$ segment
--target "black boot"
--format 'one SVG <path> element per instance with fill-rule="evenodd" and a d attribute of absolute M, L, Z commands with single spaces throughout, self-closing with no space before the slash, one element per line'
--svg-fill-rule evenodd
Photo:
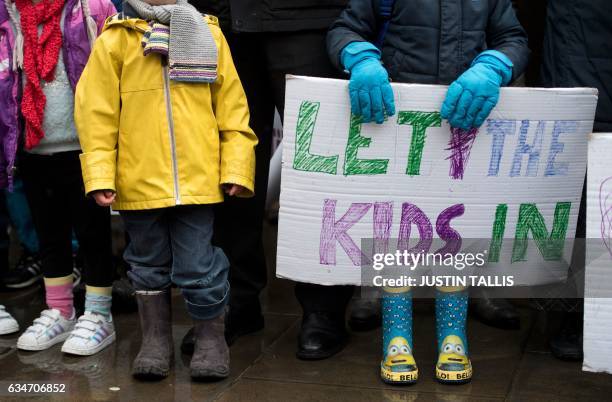
<path fill-rule="evenodd" d="M 476 297 L 470 298 L 470 313 L 474 315 L 478 320 L 489 326 L 502 329 L 515 330 L 520 328 L 520 317 L 517 310 L 508 300 L 501 298 L 494 298 L 485 292 L 483 292 Z"/>
<path fill-rule="evenodd" d="M 561 327 L 559 331 L 550 341 L 550 348 L 553 355 L 558 359 L 568 361 L 583 361 L 583 338 L 582 313 L 567 313 L 564 319 Z"/>
<path fill-rule="evenodd" d="M 348 323 L 350 328 L 354 331 L 369 331 L 377 328 L 381 326 L 382 319 L 381 312 L 381 306 L 380 299 L 376 298 L 360 298 L 354 300 L 352 304 Z"/>
<path fill-rule="evenodd" d="M 171 364 L 174 358 L 174 352 L 172 336 L 172 329 L 170 295 L 170 291 L 150 292 L 137 291 L 135 296 L 138 304 L 142 336 L 141 348 L 133 363 L 132 376 L 142 380 L 160 380 L 168 376 Z"/>
<path fill-rule="evenodd" d="M 217 380 L 229 377 L 229 368 L 230 360 L 229 349 L 224 336 L 225 329 L 224 318 L 224 313 L 216 318 L 208 320 L 196 320 L 194 328 L 195 342 L 195 348 L 190 366 L 191 377 L 196 380 Z"/>
<path fill-rule="evenodd" d="M 307 360 L 317 360 L 329 358 L 342 350 L 346 345 L 348 341 L 348 334 L 345 327 L 344 318 L 343 314 L 327 312 L 312 312 L 308 313 L 304 313 L 301 330 L 298 339 L 298 349 L 296 355 L 298 359 Z"/>

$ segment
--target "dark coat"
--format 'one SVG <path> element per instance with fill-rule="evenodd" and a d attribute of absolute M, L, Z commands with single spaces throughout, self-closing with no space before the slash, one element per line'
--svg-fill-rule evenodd
<path fill-rule="evenodd" d="M 471 62 L 481 52 L 488 49 L 498 50 L 508 56 L 514 65 L 514 79 L 521 75 L 526 68 L 529 53 L 526 34 L 517 19 L 510 0 L 396 0 L 382 48 L 382 60 L 392 80 L 399 82 L 434 84 L 449 84 L 470 67 Z M 379 10 L 380 0 L 351 0 L 348 6 L 331 28 L 328 37 L 328 50 L 333 63 L 341 70 L 340 56 L 342 49 L 353 41 L 375 41 L 380 29 Z"/>
<path fill-rule="evenodd" d="M 220 19 L 222 28 L 230 28 L 236 32 L 285 32 L 309 30 L 326 30 L 337 17 L 349 0 L 192 0 L 191 3 L 202 12 L 215 15 Z"/>
<path fill-rule="evenodd" d="M 545 40 L 541 73 L 541 85 L 548 87 L 596 87 L 599 91 L 599 100 L 596 116 L 595 131 L 612 132 L 612 0 L 549 0 Z"/>

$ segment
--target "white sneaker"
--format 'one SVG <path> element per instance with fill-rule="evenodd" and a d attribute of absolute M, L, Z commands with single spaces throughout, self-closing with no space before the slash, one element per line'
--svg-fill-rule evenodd
<path fill-rule="evenodd" d="M 0 305 L 0 335 L 5 335 L 17 332 L 19 330 L 19 326 L 16 320 L 8 313 L 3 305 Z"/>
<path fill-rule="evenodd" d="M 65 319 L 57 309 L 42 310 L 40 317 L 35 319 L 33 323 L 18 339 L 17 344 L 17 348 L 22 350 L 35 351 L 45 350 L 58 343 L 63 342 L 67 338 L 74 327 L 76 321 L 73 314 L 73 318 L 69 319 Z"/>
<path fill-rule="evenodd" d="M 116 337 L 113 321 L 111 314 L 107 317 L 103 315 L 87 311 L 78 320 L 74 329 L 62 347 L 62 352 L 70 354 L 85 356 L 93 355 L 114 342 Z"/>

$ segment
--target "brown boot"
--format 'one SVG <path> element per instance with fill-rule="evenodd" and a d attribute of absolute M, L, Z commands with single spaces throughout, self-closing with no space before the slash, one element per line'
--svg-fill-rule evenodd
<path fill-rule="evenodd" d="M 227 378 L 229 374 L 229 364 L 230 362 L 229 349 L 224 336 L 225 325 L 224 321 L 225 317 L 223 314 L 216 318 L 208 320 L 195 320 L 194 335 L 195 333 L 195 348 L 190 367 L 191 377 L 196 380 L 211 380 Z"/>
<path fill-rule="evenodd" d="M 142 335 L 142 341 L 141 348 L 133 363 L 132 376 L 142 380 L 160 380 L 168 376 L 171 363 L 174 358 L 174 347 L 172 337 L 172 329 L 170 295 L 170 291 L 160 292 L 135 292 L 138 305 Z"/>

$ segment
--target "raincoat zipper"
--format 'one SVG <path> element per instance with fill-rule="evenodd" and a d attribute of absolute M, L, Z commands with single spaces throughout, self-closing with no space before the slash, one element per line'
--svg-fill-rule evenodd
<path fill-rule="evenodd" d="M 166 58 L 162 58 L 165 100 L 168 123 L 169 136 L 171 149 L 172 168 L 173 170 L 174 188 L 175 204 L 180 206 L 181 201 L 179 189 L 179 183 L 176 150 L 176 145 L 174 131 L 174 127 L 172 109 L 170 94 L 169 72 Z"/>

